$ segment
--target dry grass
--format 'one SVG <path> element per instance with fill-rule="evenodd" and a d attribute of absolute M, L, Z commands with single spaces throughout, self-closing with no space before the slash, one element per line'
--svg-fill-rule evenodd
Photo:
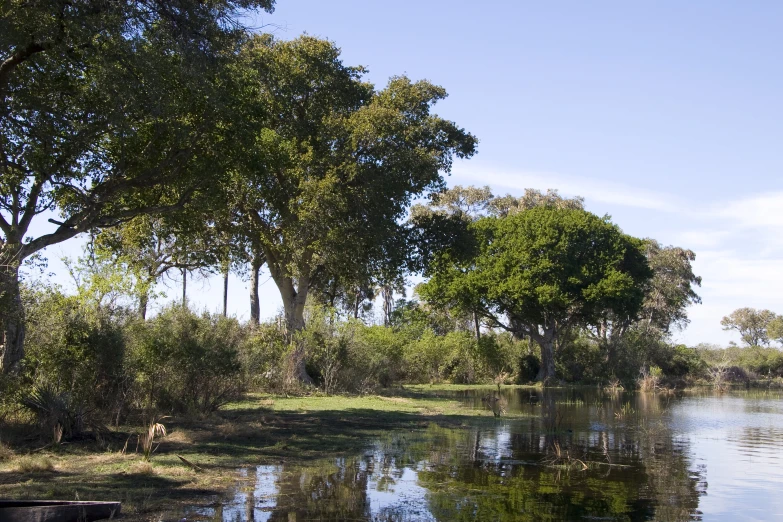
<path fill-rule="evenodd" d="M 153 467 L 151 463 L 147 461 L 142 461 L 131 465 L 129 471 L 132 473 L 142 475 L 152 475 L 155 473 Z"/>
<path fill-rule="evenodd" d="M 24 456 L 17 460 L 14 467 L 15 471 L 21 473 L 32 473 L 49 472 L 54 471 L 54 463 L 47 457 L 38 457 Z"/>
<path fill-rule="evenodd" d="M 9 460 L 13 458 L 14 456 L 14 452 L 8 446 L 1 442 L 0 443 L 0 461 L 5 460 Z"/>
<path fill-rule="evenodd" d="M 178 429 L 171 432 L 165 437 L 168 442 L 183 444 L 192 444 L 193 440 L 189 433 L 182 429 Z"/>

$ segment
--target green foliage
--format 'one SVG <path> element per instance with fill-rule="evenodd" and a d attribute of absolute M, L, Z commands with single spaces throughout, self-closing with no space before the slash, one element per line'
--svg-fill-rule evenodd
<path fill-rule="evenodd" d="M 742 347 L 735 346 L 726 348 L 706 347 L 702 346 L 695 349 L 701 357 L 711 368 L 721 365 L 727 367 L 738 367 L 759 377 L 770 378 L 783 376 L 783 352 L 776 348 L 770 348 L 758 346 Z"/>
<path fill-rule="evenodd" d="M 740 335 L 743 342 L 748 346 L 759 346 L 769 344 L 768 326 L 776 319 L 776 315 L 771 310 L 759 310 L 745 307 L 735 310 L 729 315 L 722 318 L 721 323 L 724 330 L 736 330 Z M 773 328 L 777 328 L 777 323 L 773 323 Z"/>
<path fill-rule="evenodd" d="M 283 362 L 289 350 L 289 345 L 284 331 L 275 322 L 258 324 L 251 329 L 246 340 L 242 344 L 239 352 L 239 356 L 245 381 L 250 389 L 255 390 L 263 389 L 272 390 L 283 390 L 285 386 L 285 371 L 283 367 Z"/>
<path fill-rule="evenodd" d="M 173 306 L 164 310 L 156 317 L 146 322 L 133 324 L 130 332 L 129 349 L 130 364 L 135 371 L 137 389 L 145 407 L 167 412 L 182 412 L 207 413 L 238 397 L 244 388 L 239 360 L 239 350 L 246 337 L 246 333 L 236 320 L 207 314 L 198 315 L 180 306 Z"/>
<path fill-rule="evenodd" d="M 693 288 L 701 285 L 701 277 L 696 276 L 693 272 L 691 262 L 695 260 L 695 255 L 693 251 L 677 247 L 664 247 L 654 240 L 647 238 L 644 242 L 645 255 L 654 274 L 646 293 L 642 318 L 649 327 L 654 327 L 668 333 L 672 327 L 683 329 L 688 323 L 686 309 L 689 305 L 701 303 L 701 299 Z"/>
<path fill-rule="evenodd" d="M 777 316 L 769 322 L 767 326 L 767 330 L 768 338 L 777 342 L 783 345 L 783 316 Z"/>
<path fill-rule="evenodd" d="M 565 209 L 543 206 L 501 218 L 482 218 L 470 225 L 479 249 L 468 259 L 457 259 L 445 252 L 432 267 L 432 278 L 421 286 L 420 293 L 430 304 L 478 313 L 490 324 L 533 339 L 541 345 L 544 365 L 544 378 L 554 377 L 554 364 L 551 353 L 559 332 L 572 327 L 595 323 L 609 313 L 622 317 L 635 317 L 641 309 L 645 286 L 652 274 L 641 250 L 641 242 L 624 234 L 607 220 L 578 209 Z"/>
<path fill-rule="evenodd" d="M 271 274 L 282 295 L 288 329 L 293 332 L 303 327 L 303 314 L 309 292 L 316 291 L 333 296 L 325 301 L 334 306 L 336 293 L 357 296 L 356 288 L 397 283 L 405 264 L 409 247 L 407 231 L 402 221 L 411 200 L 426 191 L 442 187 L 444 173 L 450 170 L 454 157 L 469 157 L 475 152 L 476 138 L 454 124 L 432 114 L 432 106 L 447 95 L 444 89 L 425 81 L 413 82 L 403 77 L 392 78 L 385 89 L 379 90 L 362 80 L 364 68 L 345 65 L 334 42 L 307 36 L 288 41 L 276 40 L 268 35 L 259 35 L 247 42 L 242 51 L 242 75 L 247 94 L 243 100 L 248 114 L 258 117 L 236 140 L 242 149 L 233 157 L 237 163 L 233 194 L 238 197 L 242 220 L 246 221 L 265 256 Z"/>
<path fill-rule="evenodd" d="M 24 360 L 24 371 L 27 381 L 45 386 L 52 386 L 57 392 L 67 394 L 72 403 L 81 404 L 88 408 L 110 408 L 124 384 L 124 361 L 125 349 L 123 331 L 126 319 L 123 311 L 99 308 L 93 300 L 83 300 L 76 296 L 67 296 L 55 287 L 34 290 L 26 289 L 24 295 L 27 311 L 27 323 L 29 331 L 27 338 L 27 354 Z"/>
<path fill-rule="evenodd" d="M 571 336 L 566 341 L 561 343 L 556 352 L 555 359 L 557 376 L 567 382 L 590 384 L 604 382 L 609 377 L 605 361 L 605 355 L 598 345 L 583 336 Z"/>
<path fill-rule="evenodd" d="M 688 347 L 684 345 L 676 345 L 671 347 L 668 356 L 659 358 L 658 363 L 663 369 L 665 375 L 680 378 L 688 376 L 692 378 L 698 378 L 704 375 L 707 366 L 697 350 Z"/>

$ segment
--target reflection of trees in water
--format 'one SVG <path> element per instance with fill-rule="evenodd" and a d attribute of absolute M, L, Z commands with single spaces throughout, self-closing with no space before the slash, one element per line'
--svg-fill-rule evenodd
<path fill-rule="evenodd" d="M 699 496 L 704 492 L 703 470 L 692 471 L 687 440 L 676 437 L 666 421 L 668 399 L 650 395 L 598 400 L 598 396 L 564 399 L 556 393 L 539 392 L 534 403 L 525 398 L 517 402 L 532 415 L 513 419 L 477 419 L 473 428 L 450 429 L 432 425 L 422 433 L 391 433 L 368 454 L 352 459 L 339 459 L 304 467 L 283 467 L 275 486 L 279 494 L 270 520 L 417 520 L 417 514 L 404 499 L 380 510 L 371 504 L 368 488 L 398 496 L 404 487 L 400 481 L 406 467 L 418 470 L 417 498 L 426 497 L 426 506 L 437 520 L 563 520 L 602 517 L 614 520 L 650 520 L 671 521 L 692 520 L 698 513 Z M 586 471 L 563 464 L 547 465 L 543 460 L 554 444 L 590 465 Z M 628 402 L 634 412 L 620 419 L 615 415 Z M 252 506 L 248 503 L 244 519 L 252 520 Z"/>
<path fill-rule="evenodd" d="M 699 474 L 690 471 L 689 450 L 686 441 L 678 439 L 664 422 L 649 422 L 648 418 L 658 419 L 666 410 L 665 398 L 651 396 L 637 400 L 633 397 L 602 403 L 595 397 L 564 397 L 546 390 L 538 396 L 539 416 L 513 422 L 513 433 L 509 439 L 511 458 L 498 459 L 485 449 L 494 447 L 487 439 L 496 438 L 505 428 L 474 430 L 463 434 L 467 441 L 457 445 L 470 446 L 469 465 L 453 466 L 433 466 L 419 473 L 419 482 L 430 490 L 429 504 L 432 512 L 439 520 L 560 520 L 587 517 L 608 517 L 614 520 L 658 520 L 669 521 L 692 520 L 697 513 L 699 496 L 705 486 Z M 589 463 L 590 469 L 580 472 L 581 467 L 570 467 L 565 459 L 558 465 L 546 466 L 542 461 L 555 444 L 565 453 Z M 625 402 L 630 402 L 625 418 L 619 419 L 614 413 L 621 410 Z"/>
<path fill-rule="evenodd" d="M 312 519 L 327 521 L 358 520 L 367 520 L 371 516 L 367 497 L 367 470 L 362 468 L 358 459 L 348 460 L 339 459 L 335 462 L 311 467 L 298 468 L 296 471 L 283 469 L 277 481 L 278 494 L 276 506 L 269 521 L 282 521 Z"/>

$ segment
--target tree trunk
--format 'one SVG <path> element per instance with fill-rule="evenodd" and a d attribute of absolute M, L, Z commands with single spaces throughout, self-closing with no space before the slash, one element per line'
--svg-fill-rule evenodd
<path fill-rule="evenodd" d="M 182 269 L 183 278 L 182 285 L 182 304 L 183 308 L 187 308 L 187 299 L 186 295 L 187 289 L 187 271 L 186 269 Z"/>
<path fill-rule="evenodd" d="M 313 385 L 314 381 L 307 372 L 305 347 L 297 337 L 296 334 L 305 328 L 304 313 L 306 301 L 309 290 L 309 277 L 300 277 L 295 288 L 293 278 L 284 275 L 278 267 L 270 262 L 269 267 L 272 277 L 279 289 L 283 303 L 286 328 L 286 335 L 289 341 L 295 343 L 295 347 L 289 357 L 293 377 L 302 383 Z"/>
<path fill-rule="evenodd" d="M 143 291 L 139 296 L 139 315 L 142 321 L 145 321 L 147 313 L 149 297 L 147 292 Z"/>
<path fill-rule="evenodd" d="M 393 309 L 394 301 L 393 299 L 394 291 L 391 286 L 384 286 L 382 289 L 383 309 L 384 315 L 384 326 L 390 326 L 391 322 L 391 316 Z"/>
<path fill-rule="evenodd" d="M 556 324 L 550 324 L 545 326 L 543 335 L 537 335 L 534 339 L 540 345 L 542 360 L 538 375 L 536 380 L 548 385 L 555 378 L 555 369 L 554 348 L 556 337 Z"/>
<path fill-rule="evenodd" d="M 0 267 L 0 323 L 2 323 L 2 336 L 0 340 L 0 374 L 13 374 L 19 371 L 20 363 L 24 355 L 25 324 L 23 304 L 21 299 L 18 266 L 12 262 L 8 265 Z"/>
<path fill-rule="evenodd" d="M 227 317 L 227 313 L 228 291 L 229 275 L 229 271 L 227 268 L 224 274 L 223 297 L 223 317 Z"/>
<path fill-rule="evenodd" d="M 263 263 L 263 259 L 261 255 L 255 253 L 251 262 L 250 295 L 250 321 L 252 325 L 258 325 L 260 321 L 259 281 L 259 275 L 261 267 Z"/>
<path fill-rule="evenodd" d="M 480 342 L 481 335 L 480 330 L 480 323 L 477 312 L 473 312 L 473 316 L 475 331 L 477 342 Z"/>
<path fill-rule="evenodd" d="M 544 339 L 544 341 L 540 343 L 542 359 L 540 368 L 536 380 L 547 384 L 555 378 L 554 347 L 554 340 L 550 338 L 551 339 Z"/>

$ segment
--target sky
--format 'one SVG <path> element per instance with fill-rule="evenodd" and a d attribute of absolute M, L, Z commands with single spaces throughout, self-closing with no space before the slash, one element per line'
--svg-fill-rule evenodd
<path fill-rule="evenodd" d="M 361 0 L 279 0 L 274 14 L 247 18 L 252 26 L 286 40 L 305 33 L 337 42 L 345 64 L 367 66 L 367 78 L 381 88 L 393 74 L 428 80 L 446 87 L 450 95 L 434 111 L 464 127 L 480 139 L 479 153 L 472 159 L 455 163 L 448 185 L 489 185 L 496 194 L 521 194 L 525 188 L 558 189 L 564 196 L 583 195 L 587 209 L 599 215 L 609 214 L 625 233 L 695 250 L 694 272 L 702 277 L 702 304 L 689 308 L 690 326 L 674 338 L 691 346 L 703 342 L 725 345 L 739 336 L 722 330 L 719 319 L 739 307 L 768 308 L 783 315 L 783 156 L 780 152 L 783 141 L 783 72 L 779 65 L 783 39 L 783 3 L 774 1 L 543 2 L 521 1 L 472 2 L 431 0 L 384 2 Z M 212 312 L 222 308 L 220 280 L 189 283 L 191 301 Z M 241 319 L 249 317 L 247 283 L 231 277 L 229 311 Z M 272 317 L 282 305 L 273 282 L 265 275 L 261 289 L 262 315 Z M 51 268 L 62 277 L 56 257 L 78 253 L 77 241 L 50 249 Z"/>

